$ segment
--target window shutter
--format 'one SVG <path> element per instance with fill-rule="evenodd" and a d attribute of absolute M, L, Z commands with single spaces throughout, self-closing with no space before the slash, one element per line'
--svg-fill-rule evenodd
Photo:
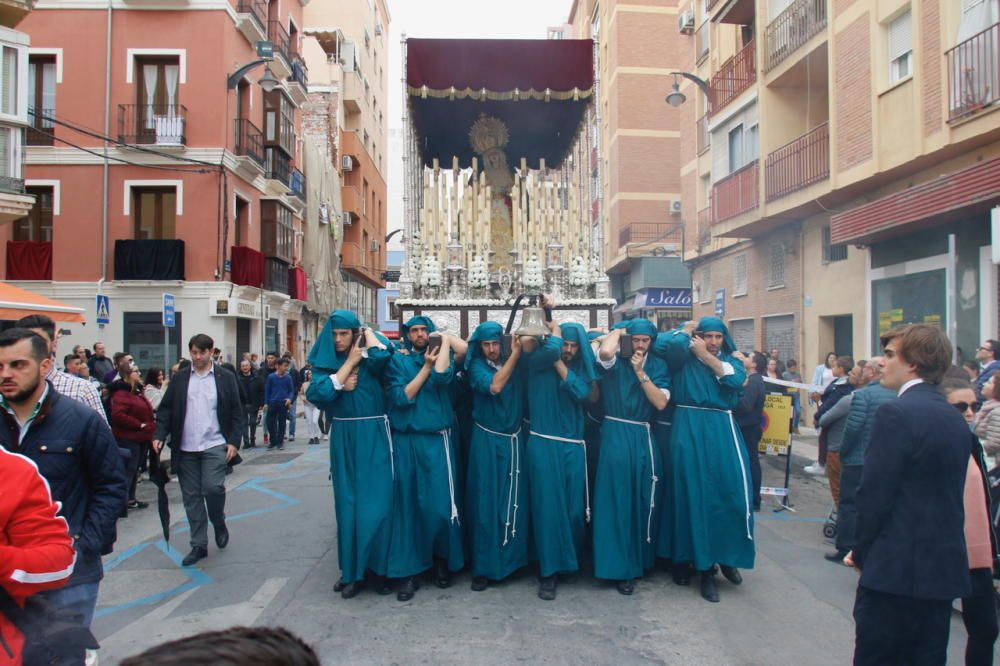
<path fill-rule="evenodd" d="M 18 83 L 17 78 L 17 58 L 18 54 L 16 49 L 8 47 L 3 47 L 2 68 L 2 95 L 0 95 L 0 111 L 6 114 L 12 115 L 16 115 L 17 111 L 16 104 L 16 92 Z"/>
<path fill-rule="evenodd" d="M 904 55 L 912 50 L 911 12 L 908 11 L 898 17 L 889 24 L 888 33 L 888 52 L 890 62 Z"/>

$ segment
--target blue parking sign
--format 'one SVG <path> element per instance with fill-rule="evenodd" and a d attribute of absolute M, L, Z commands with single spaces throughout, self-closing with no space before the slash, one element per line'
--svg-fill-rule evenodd
<path fill-rule="evenodd" d="M 165 293 L 163 295 L 163 303 L 162 314 L 163 326 L 170 328 L 175 326 L 175 298 L 173 294 Z"/>

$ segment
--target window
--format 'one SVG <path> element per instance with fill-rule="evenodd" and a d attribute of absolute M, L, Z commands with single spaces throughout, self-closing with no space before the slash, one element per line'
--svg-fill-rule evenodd
<path fill-rule="evenodd" d="M 28 215 L 15 221 L 13 227 L 12 241 L 31 241 L 52 242 L 52 233 L 54 192 L 52 187 L 27 187 L 25 193 L 36 197 L 35 203 Z"/>
<path fill-rule="evenodd" d="M 831 231 L 829 226 L 825 226 L 822 230 L 822 248 L 823 262 L 828 263 L 846 260 L 848 255 L 848 249 L 846 244 L 831 244 Z"/>
<path fill-rule="evenodd" d="M 17 115 L 18 111 L 17 97 L 18 83 L 18 49 L 8 46 L 3 46 L 0 55 L 0 83 L 0 112 L 7 115 Z"/>
<path fill-rule="evenodd" d="M 28 107 L 29 111 L 28 122 L 30 129 L 27 137 L 29 145 L 53 145 L 52 134 L 55 125 L 51 119 L 55 114 L 56 101 L 57 64 L 55 55 L 30 55 L 29 59 L 28 80 Z"/>
<path fill-rule="evenodd" d="M 701 275 L 702 278 L 699 293 L 699 301 L 702 303 L 707 303 L 712 300 L 713 296 L 711 269 L 711 265 L 707 265 L 702 268 Z"/>
<path fill-rule="evenodd" d="M 757 125 L 753 125 L 746 130 L 744 134 L 744 152 L 746 160 L 743 164 L 749 164 L 759 159 L 759 138 L 758 140 L 759 129 Z"/>
<path fill-rule="evenodd" d="M 387 300 L 387 315 L 389 320 L 399 320 L 399 315 L 396 302 L 397 301 L 396 297 L 388 297 Z"/>
<path fill-rule="evenodd" d="M 134 236 L 136 240 L 173 240 L 176 236 L 176 210 L 177 196 L 176 189 L 172 187 L 150 187 L 146 188 L 134 187 L 130 190 L 132 194 L 132 212 L 134 220 Z"/>
<path fill-rule="evenodd" d="M 266 200 L 261 202 L 261 251 L 266 257 L 278 259 L 290 263 L 292 260 L 294 231 L 291 210 L 275 200 Z"/>
<path fill-rule="evenodd" d="M 888 32 L 889 82 L 894 84 L 912 75 L 912 45 L 911 12 L 908 10 L 889 23 Z"/>
<path fill-rule="evenodd" d="M 733 269 L 734 281 L 733 296 L 742 296 L 747 294 L 748 285 L 747 260 L 747 256 L 744 252 L 735 256 L 733 260 L 734 264 Z"/>
<path fill-rule="evenodd" d="M 0 127 L 0 190 L 9 191 L 13 187 L 19 194 L 21 186 L 4 182 L 3 179 L 22 179 L 21 162 L 21 150 L 23 133 L 21 128 Z"/>
<path fill-rule="evenodd" d="M 769 248 L 769 273 L 768 288 L 774 288 L 783 287 L 785 282 L 785 248 L 783 243 L 777 242 L 771 244 Z"/>
<path fill-rule="evenodd" d="M 745 164 L 743 148 L 744 147 L 743 130 L 743 124 L 738 124 L 728 132 L 729 160 L 729 172 L 732 173 L 738 170 Z"/>
<path fill-rule="evenodd" d="M 175 313 L 175 326 L 167 329 L 168 342 L 167 349 L 168 358 L 164 359 L 164 328 L 162 324 L 162 313 L 157 311 L 151 312 L 123 312 L 124 350 L 133 356 L 136 364 L 142 368 L 158 367 L 168 368 L 180 358 L 182 333 L 183 313 L 180 306 Z"/>
<path fill-rule="evenodd" d="M 294 157 L 296 141 L 294 119 L 294 108 L 291 102 L 280 89 L 264 94 L 265 121 L 264 142 L 267 147 L 279 147 L 290 157 Z"/>
<path fill-rule="evenodd" d="M 250 210 L 250 202 L 236 196 L 234 199 L 234 245 L 239 246 L 245 246 L 249 241 L 249 228 L 250 222 L 249 218 Z"/>
<path fill-rule="evenodd" d="M 183 122 L 178 99 L 180 71 L 180 61 L 178 56 L 159 56 L 155 57 L 136 57 L 138 76 L 136 106 L 137 135 L 148 135 L 152 140 L 157 136 L 179 136 L 184 133 L 180 126 Z"/>

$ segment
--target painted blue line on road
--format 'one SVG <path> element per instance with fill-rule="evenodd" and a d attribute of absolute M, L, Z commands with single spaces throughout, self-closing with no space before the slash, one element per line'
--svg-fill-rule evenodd
<path fill-rule="evenodd" d="M 771 520 L 787 522 L 798 522 L 819 524 L 824 523 L 828 520 L 824 517 L 812 517 L 791 515 L 786 513 L 773 514 L 769 515 L 761 513 L 757 517 L 758 520 Z"/>

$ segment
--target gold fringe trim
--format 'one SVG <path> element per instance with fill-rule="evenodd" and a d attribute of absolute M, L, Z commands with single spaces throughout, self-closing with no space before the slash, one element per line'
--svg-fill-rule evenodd
<path fill-rule="evenodd" d="M 547 102 L 552 100 L 561 101 L 588 99 L 593 95 L 593 88 L 582 90 L 577 88 L 567 91 L 553 91 L 549 89 L 538 91 L 533 89 L 523 90 L 516 89 L 512 91 L 500 92 L 483 89 L 457 89 L 453 87 L 448 89 L 431 89 L 426 86 L 418 87 L 407 86 L 410 97 L 459 100 L 470 99 L 478 101 L 486 100 L 495 101 L 509 101 L 534 100 Z"/>

